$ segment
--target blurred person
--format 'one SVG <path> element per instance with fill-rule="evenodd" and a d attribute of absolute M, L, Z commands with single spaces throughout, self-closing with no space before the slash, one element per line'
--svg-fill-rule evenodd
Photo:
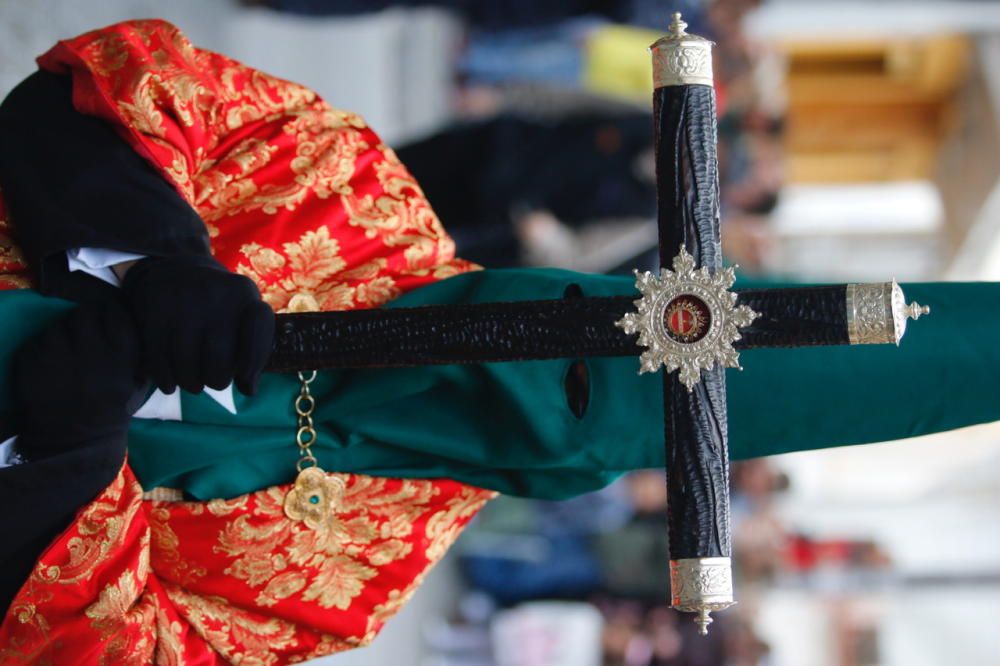
<path fill-rule="evenodd" d="M 777 245 L 777 241 L 768 217 L 735 211 L 731 211 L 724 215 L 721 230 L 722 243 L 725 248 L 725 257 L 727 261 L 737 264 L 748 274 L 765 274 Z"/>
<path fill-rule="evenodd" d="M 459 549 L 463 574 L 473 587 L 488 594 L 497 602 L 506 606 L 537 599 L 584 599 L 602 587 L 602 567 L 593 548 L 593 540 L 598 535 L 613 531 L 630 519 L 634 509 L 630 499 L 629 475 L 603 489 L 559 502 L 550 502 L 503 497 L 488 506 L 469 529 L 467 537 Z M 663 487 L 662 474 L 653 473 L 659 486 Z"/>
<path fill-rule="evenodd" d="M 737 578 L 748 583 L 765 583 L 774 579 L 783 569 L 786 538 L 786 532 L 782 523 L 772 511 L 765 509 L 741 517 L 733 526 L 733 559 Z"/>
<path fill-rule="evenodd" d="M 678 627 L 680 615 L 667 605 L 660 605 L 652 607 L 647 613 L 645 620 L 646 629 L 651 641 L 653 664 L 668 664 L 683 651 L 684 644 L 683 639 Z"/>
<path fill-rule="evenodd" d="M 875 541 L 868 539 L 856 539 L 819 536 L 793 532 L 787 536 L 784 548 L 783 557 L 786 566 L 794 572 L 807 574 L 821 569 L 830 570 L 840 570 L 846 574 L 849 569 L 859 573 L 884 571 L 892 567 L 892 560 L 888 553 Z"/>
<path fill-rule="evenodd" d="M 611 115 L 581 114 L 547 122 L 524 117 L 502 116 L 484 121 L 454 126 L 398 149 L 397 153 L 417 179 L 428 199 L 456 241 L 459 253 L 465 258 L 490 267 L 516 266 L 529 251 L 551 257 L 563 249 L 572 252 L 572 229 L 590 221 L 609 218 L 651 217 L 656 210 L 650 114 L 636 112 Z"/>
<path fill-rule="evenodd" d="M 701 34 L 705 32 L 698 21 L 705 3 L 701 0 L 676 0 L 668 6 L 657 0 L 549 0 L 542 2 L 527 0 L 509 0 L 486 2 L 478 0 L 240 0 L 244 5 L 269 7 L 274 10 L 310 16 L 352 15 L 376 12 L 392 7 L 438 7 L 454 11 L 473 26 L 485 30 L 503 30 L 547 24 L 582 15 L 600 16 L 609 20 L 661 28 L 669 23 L 671 12 L 680 11 L 687 17 L 691 16 L 692 33 Z"/>
<path fill-rule="evenodd" d="M 860 540 L 856 544 L 852 559 L 853 564 L 859 568 L 876 570 L 879 569 L 887 569 L 892 566 L 892 558 L 885 549 L 873 540 Z"/>
<path fill-rule="evenodd" d="M 597 15 L 615 19 L 627 18 L 632 0 L 549 0 L 542 2 L 531 0 L 509 0 L 486 2 L 478 0 L 242 0 L 243 4 L 255 6 L 266 6 L 274 10 L 310 16 L 356 15 L 377 12 L 390 8 L 437 7 L 453 11 L 474 27 L 486 30 L 500 30 L 543 25 L 582 15 Z"/>
<path fill-rule="evenodd" d="M 746 613 L 738 613 L 730 623 L 724 640 L 725 666 L 765 666 L 768 662 L 767 658 L 771 653 L 771 648 L 758 634 Z"/>
<path fill-rule="evenodd" d="M 769 215 L 777 203 L 778 194 L 785 180 L 783 148 L 781 142 L 781 127 L 764 131 L 741 129 L 719 142 L 728 145 L 727 159 L 723 161 L 722 177 L 727 184 L 723 204 L 743 212 L 758 215 Z"/>
<path fill-rule="evenodd" d="M 602 647 L 604 655 L 604 663 L 616 666 L 631 666 L 635 664 L 648 664 L 652 658 L 653 650 L 650 639 L 643 631 L 643 624 L 645 617 L 645 610 L 642 603 L 633 600 L 609 597 L 598 600 L 597 605 L 605 619 L 602 637 Z"/>
<path fill-rule="evenodd" d="M 731 475 L 732 491 L 732 518 L 734 559 L 738 561 L 737 574 L 749 582 L 769 581 L 783 569 L 783 557 L 787 537 L 785 529 L 773 509 L 772 503 L 776 494 L 786 491 L 789 486 L 789 478 L 778 470 L 767 459 L 756 459 L 733 463 Z"/>
<path fill-rule="evenodd" d="M 666 494 L 663 470 L 644 470 L 631 473 L 602 490 L 559 502 L 501 498 L 481 512 L 460 549 L 462 570 L 470 584 L 504 605 L 545 598 L 584 599 L 600 590 L 652 600 L 663 594 L 668 582 L 661 564 L 667 552 L 663 526 L 665 520 Z"/>
<path fill-rule="evenodd" d="M 751 110 L 744 115 L 734 112 L 720 120 L 719 140 L 720 156 L 720 180 L 724 183 L 723 192 L 721 232 L 727 260 L 738 264 L 750 273 L 761 273 L 765 271 L 776 248 L 776 238 L 770 224 L 770 216 L 778 203 L 780 191 L 785 181 L 784 158 L 781 140 L 784 132 L 784 122 Z"/>
<path fill-rule="evenodd" d="M 630 503 L 635 513 L 641 515 L 662 515 L 667 509 L 667 489 L 664 482 L 665 472 L 661 470 L 641 470 L 628 475 L 623 479 L 627 485 Z"/>
<path fill-rule="evenodd" d="M 609 666 L 738 666 L 760 666 L 769 649 L 754 631 L 751 620 L 743 609 L 733 608 L 731 613 L 720 617 L 712 632 L 706 636 L 699 635 L 695 626 L 683 621 L 683 615 L 663 603 L 644 603 L 626 598 L 606 596 L 595 601 L 605 618 L 603 641 L 605 664 Z"/>
<path fill-rule="evenodd" d="M 713 53 L 714 62 L 717 79 L 730 90 L 730 103 L 739 107 L 738 96 L 731 93 L 740 86 L 740 82 L 748 82 L 748 75 L 756 46 L 743 29 L 743 21 L 747 14 L 761 5 L 761 0 L 713 0 L 705 3 L 705 18 L 708 28 L 708 33 L 716 44 Z M 748 88 L 742 92 L 749 92 Z"/>
<path fill-rule="evenodd" d="M 790 480 L 788 476 L 776 468 L 772 462 L 766 459 L 754 459 L 736 462 L 732 466 L 732 488 L 734 493 L 757 508 L 766 508 L 771 502 L 775 494 L 787 491 L 790 486 Z"/>
<path fill-rule="evenodd" d="M 633 358 L 323 372 L 315 378 L 317 457 L 333 473 L 318 473 L 329 511 L 308 512 L 309 489 L 296 474 L 294 399 L 303 384 L 291 376 L 259 372 L 269 352 L 271 313 L 403 305 L 633 294 L 632 280 L 558 271 L 483 271 L 459 258 L 412 175 L 356 115 L 330 108 L 311 91 L 194 47 L 171 25 L 155 20 L 123 23 L 61 42 L 39 59 L 41 67 L 0 106 L 0 177 L 5 205 L 0 232 L 4 361 L 15 352 L 13 380 L 2 387 L 3 468 L 5 551 L 4 588 L 12 595 L 0 633 L 4 658 L 30 661 L 38 654 L 55 663 L 242 662 L 285 663 L 366 645 L 409 596 L 474 515 L 496 492 L 559 500 L 604 486 L 630 469 L 663 466 L 661 377 L 636 377 Z M 947 385 L 931 396 L 942 409 L 889 410 L 876 424 L 853 424 L 848 435 L 809 410 L 816 402 L 805 399 L 783 406 L 783 434 L 768 431 L 774 419 L 761 419 L 732 433 L 733 458 L 914 435 L 993 418 Z M 838 349 L 824 350 L 810 384 L 899 382 L 899 366 L 927 370 L 927 363 L 906 363 L 912 344 L 891 362 L 851 363 Z M 981 285 L 924 286 L 952 303 L 982 302 Z M 735 380 L 729 396 L 735 418 L 767 392 Z M 946 359 L 950 368 L 989 370 L 989 345 L 973 345 L 975 362 L 956 354 Z M 767 367 L 776 386 L 802 374 L 802 356 Z M 144 405 L 155 417 L 130 419 L 147 379 L 158 388 Z M 961 330 L 942 326 L 947 339 L 977 333 L 963 320 Z M 66 300 L 45 299 L 29 286 Z M 30 520 L 44 506 L 46 520 Z"/>

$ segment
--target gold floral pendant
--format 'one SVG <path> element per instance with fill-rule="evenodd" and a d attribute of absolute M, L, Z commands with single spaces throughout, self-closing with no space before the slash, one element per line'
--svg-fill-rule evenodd
<path fill-rule="evenodd" d="M 326 526 L 334 506 L 340 503 L 345 493 L 346 484 L 340 476 L 330 475 L 318 467 L 314 466 L 301 470 L 298 474 L 293 487 L 286 495 L 284 503 L 284 514 L 292 520 L 304 522 L 307 527 L 315 530 Z"/>

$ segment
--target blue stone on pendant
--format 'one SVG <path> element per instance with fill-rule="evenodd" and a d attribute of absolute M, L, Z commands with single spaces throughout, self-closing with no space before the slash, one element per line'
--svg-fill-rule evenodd
<path fill-rule="evenodd" d="M 320 499 L 318 495 L 313 495 L 309 497 L 309 502 L 314 505 L 319 503 Z"/>

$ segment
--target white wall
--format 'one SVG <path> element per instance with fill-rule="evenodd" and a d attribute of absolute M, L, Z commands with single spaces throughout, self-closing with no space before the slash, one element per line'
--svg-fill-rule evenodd
<path fill-rule="evenodd" d="M 227 0 L 0 0 L 0 97 L 36 68 L 33 58 L 49 49 L 57 40 L 129 18 L 163 18 L 177 24 L 197 46 L 225 53 L 261 70 L 312 87 L 333 104 L 361 114 L 390 144 L 427 131 L 448 120 L 452 86 L 452 63 L 462 37 L 461 25 L 447 13 L 433 9 L 395 10 L 350 18 L 306 18 L 280 14 L 262 9 L 247 9 Z"/>

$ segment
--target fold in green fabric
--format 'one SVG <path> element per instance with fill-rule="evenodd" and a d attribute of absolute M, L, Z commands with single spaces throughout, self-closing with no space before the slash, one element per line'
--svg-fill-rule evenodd
<path fill-rule="evenodd" d="M 515 495 L 557 500 L 600 488 L 626 471 L 664 465 L 662 390 L 659 375 L 638 375 L 636 358 L 589 359 L 590 401 L 583 418 L 576 418 L 567 405 L 563 380 L 572 360 L 320 372 L 311 389 L 317 400 L 318 443 L 313 449 L 323 469 L 391 477 L 450 478 Z M 911 323 L 899 349 L 893 345 L 745 351 L 741 356 L 744 372 L 728 371 L 731 455 L 734 459 L 906 438 L 1000 419 L 1000 351 L 993 342 L 999 285 L 991 283 L 928 283 L 903 285 L 908 297 L 932 306 L 932 315 Z M 134 419 L 130 431 L 130 463 L 144 487 L 178 487 L 196 499 L 236 496 L 293 480 L 298 452 L 294 442 L 296 423 L 292 403 L 299 390 L 295 375 L 268 374 L 255 398 L 235 394 L 236 416 L 205 395 L 181 394 L 183 422 Z M 633 279 L 546 269 L 486 270 L 445 280 L 400 297 L 392 306 L 561 298 L 568 284 L 577 283 L 587 296 L 634 294 Z M 0 293 L 0 316 L 6 325 L 0 357 L 3 364 L 20 341 L 71 305 L 26 291 Z M 0 403 L 9 409 L 8 386 L 1 386 Z"/>

